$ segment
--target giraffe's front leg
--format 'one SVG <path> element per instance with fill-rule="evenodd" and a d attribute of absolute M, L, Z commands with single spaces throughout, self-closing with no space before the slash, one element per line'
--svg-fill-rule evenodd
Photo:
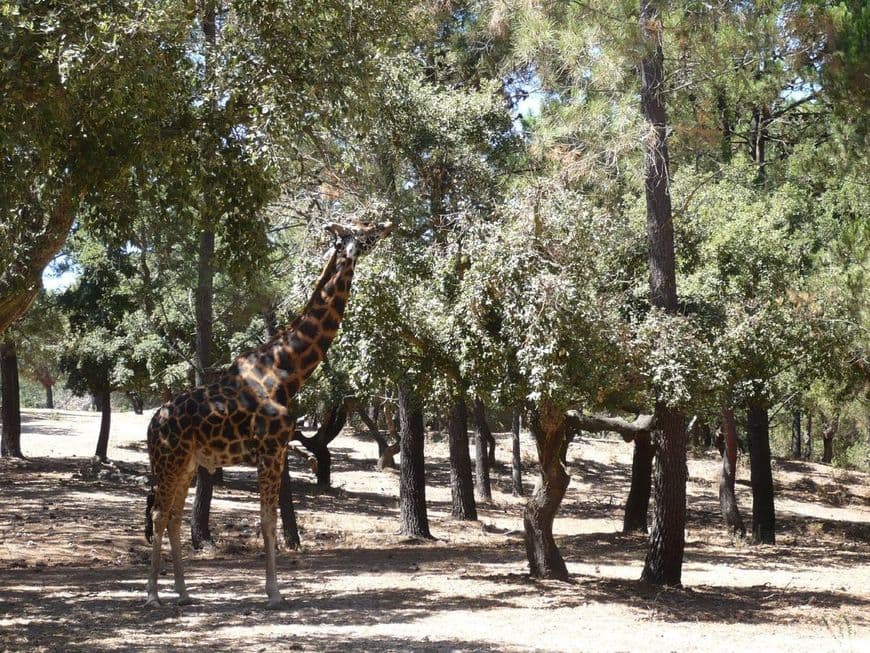
<path fill-rule="evenodd" d="M 261 530 L 263 535 L 266 557 L 266 590 L 268 597 L 268 607 L 275 608 L 284 605 L 284 600 L 278 588 L 276 569 L 276 516 L 281 475 L 285 451 L 282 447 L 279 454 L 266 460 L 261 460 L 258 466 L 258 476 L 261 506 Z"/>

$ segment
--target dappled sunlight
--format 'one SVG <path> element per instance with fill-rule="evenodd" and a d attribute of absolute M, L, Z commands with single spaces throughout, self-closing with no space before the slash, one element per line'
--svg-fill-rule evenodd
<path fill-rule="evenodd" d="M 397 474 L 375 471 L 371 442 L 346 436 L 336 441 L 332 489 L 316 488 L 307 469 L 290 470 L 304 550 L 278 552 L 278 583 L 287 603 L 276 611 L 266 610 L 262 592 L 264 563 L 255 476 L 250 468 L 229 468 L 211 506 L 217 547 L 194 552 L 185 527 L 182 534 L 187 579 L 194 605 L 177 606 L 166 544 L 159 584 L 164 607 L 145 610 L 145 579 L 150 550 L 143 537 L 145 453 L 127 448 L 132 459 L 107 478 L 82 476 L 78 458 L 39 458 L 15 464 L 0 463 L 4 501 L 0 506 L 0 633 L 8 649 L 93 650 L 201 650 L 205 640 L 210 647 L 255 651 L 292 644 L 297 650 L 316 651 L 341 645 L 357 650 L 458 649 L 493 651 L 537 649 L 584 650 L 606 640 L 608 650 L 681 649 L 687 637 L 717 652 L 736 636 L 783 650 L 788 643 L 819 648 L 868 632 L 870 609 L 870 544 L 867 539 L 870 509 L 856 501 L 819 513 L 808 486 L 784 481 L 778 504 L 781 529 L 776 546 L 754 546 L 731 538 L 720 525 L 714 479 L 720 462 L 709 455 L 690 461 L 689 516 L 682 589 L 649 588 L 638 581 L 646 552 L 646 536 L 621 534 L 622 507 L 628 488 L 631 447 L 618 439 L 583 438 L 568 450 L 572 479 L 555 524 L 555 535 L 572 577 L 571 583 L 530 580 L 523 543 L 522 514 L 525 499 L 510 496 L 509 434 L 497 434 L 497 464 L 493 472 L 493 502 L 479 505 L 479 522 L 458 522 L 450 518 L 450 495 L 444 484 L 448 475 L 446 442 L 427 442 L 429 518 L 436 541 L 412 544 L 398 535 Z M 117 437 L 118 448 L 141 437 L 128 426 Z M 536 471 L 529 463 L 524 480 L 533 483 Z M 741 491 L 741 506 L 746 513 L 751 506 Z M 704 623 L 703 640 L 693 626 Z"/>

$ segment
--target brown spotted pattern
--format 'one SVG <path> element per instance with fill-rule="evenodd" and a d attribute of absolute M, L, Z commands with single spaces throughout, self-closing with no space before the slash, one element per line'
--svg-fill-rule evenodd
<path fill-rule="evenodd" d="M 333 225 L 327 228 L 336 238 L 334 249 L 318 281 L 312 296 L 299 318 L 257 349 L 239 356 L 213 384 L 180 394 L 157 410 L 148 427 L 147 439 L 153 482 L 153 507 L 150 514 L 154 527 L 152 566 L 148 584 L 148 604 L 158 604 L 157 581 L 163 532 L 168 529 L 175 572 L 175 586 L 182 603 L 190 600 L 185 589 L 179 544 L 181 516 L 189 486 L 199 464 L 210 470 L 227 465 L 246 464 L 257 467 L 261 508 L 261 525 L 267 552 L 267 592 L 271 605 L 281 601 L 275 576 L 275 552 L 276 512 L 280 482 L 288 442 L 292 437 L 295 421 L 290 409 L 291 399 L 323 359 L 338 330 L 346 306 L 357 257 L 390 231 L 391 225 L 364 225 L 349 227 Z"/>

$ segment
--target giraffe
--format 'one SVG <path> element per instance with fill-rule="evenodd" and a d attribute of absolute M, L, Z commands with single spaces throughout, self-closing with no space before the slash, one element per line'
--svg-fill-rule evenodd
<path fill-rule="evenodd" d="M 276 332 L 265 344 L 236 358 L 214 383 L 179 394 L 159 408 L 148 426 L 147 439 L 153 485 L 147 501 L 145 534 L 152 547 L 151 565 L 147 588 L 147 606 L 160 605 L 157 579 L 161 561 L 163 530 L 168 530 L 174 569 L 174 585 L 181 605 L 193 602 L 185 587 L 180 542 L 181 516 L 190 483 L 199 464 L 211 471 L 218 467 L 243 463 L 257 467 L 260 502 L 261 529 L 266 553 L 266 590 L 270 608 L 283 603 L 276 579 L 276 507 L 287 446 L 296 424 L 289 408 L 290 400 L 320 363 L 338 330 L 347 302 L 356 261 L 392 230 L 392 224 L 355 223 L 349 226 L 332 223 L 324 227 L 334 240 L 332 251 L 309 300 L 301 314 L 289 326 Z"/>

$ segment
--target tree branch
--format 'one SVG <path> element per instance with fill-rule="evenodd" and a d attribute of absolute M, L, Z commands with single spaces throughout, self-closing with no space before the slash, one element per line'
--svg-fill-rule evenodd
<path fill-rule="evenodd" d="M 646 414 L 639 415 L 633 422 L 628 422 L 624 418 L 596 415 L 584 415 L 576 411 L 572 410 L 566 412 L 566 420 L 569 426 L 581 430 L 595 432 L 613 431 L 619 433 L 627 443 L 632 441 L 639 435 L 649 435 L 655 426 L 655 416 Z"/>

